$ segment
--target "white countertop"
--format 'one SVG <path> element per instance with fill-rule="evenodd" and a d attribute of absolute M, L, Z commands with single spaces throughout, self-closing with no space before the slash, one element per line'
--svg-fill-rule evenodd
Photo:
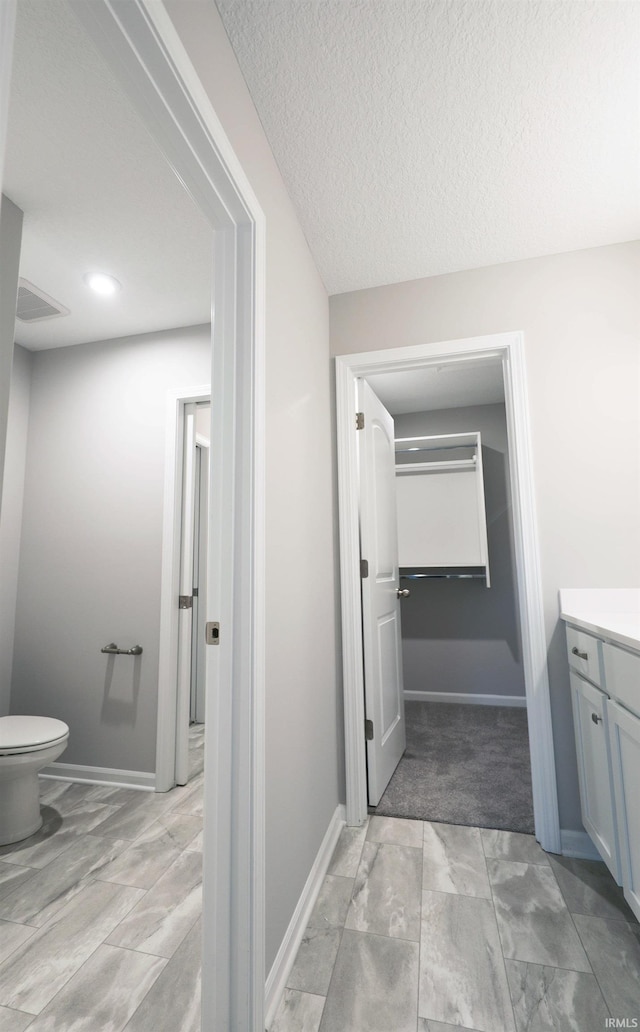
<path fill-rule="evenodd" d="M 561 589 L 559 593 L 560 613 L 562 619 L 594 635 L 635 650 L 640 651 L 640 589 Z"/>

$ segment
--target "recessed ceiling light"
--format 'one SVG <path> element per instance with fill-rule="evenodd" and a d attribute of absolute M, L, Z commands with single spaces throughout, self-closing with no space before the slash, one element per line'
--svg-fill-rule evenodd
<path fill-rule="evenodd" d="M 95 292 L 103 296 L 110 296 L 115 294 L 121 289 L 121 285 L 115 277 L 101 272 L 95 272 L 91 273 L 87 273 L 84 278 L 85 283 Z"/>

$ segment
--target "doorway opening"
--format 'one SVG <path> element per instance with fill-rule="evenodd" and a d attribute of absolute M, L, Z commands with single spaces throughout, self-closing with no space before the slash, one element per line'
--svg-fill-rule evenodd
<path fill-rule="evenodd" d="M 214 386 L 211 449 L 217 484 L 211 498 L 210 521 L 215 530 L 209 553 L 208 578 L 210 606 L 220 623 L 219 648 L 212 649 L 209 676 L 215 699 L 215 721 L 210 721 L 210 762 L 205 773 L 206 795 L 203 957 L 208 976 L 203 985 L 203 1027 L 264 1028 L 263 751 L 264 607 L 263 603 L 264 337 L 265 218 L 164 7 L 139 0 L 116 6 L 108 0 L 70 0 L 70 6 L 109 65 L 169 163 L 212 228 L 214 241 L 213 307 L 211 381 Z M 159 721 L 158 757 L 172 734 L 175 751 L 175 683 L 169 693 L 160 684 L 158 705 L 166 719 Z M 0 33 L 2 69 L 11 67 L 12 36 L 4 31 Z M 11 29 L 16 3 L 8 1 L 1 27 Z M 0 154 L 4 152 L 4 119 L 0 128 Z"/>
<path fill-rule="evenodd" d="M 520 334 L 501 335 L 336 358 L 337 386 L 339 485 L 344 657 L 346 751 L 347 763 L 347 823 L 359 826 L 366 818 L 368 806 L 367 759 L 372 747 L 361 731 L 365 726 L 365 684 L 363 668 L 366 664 L 362 627 L 366 581 L 361 578 L 361 511 L 359 495 L 359 432 L 356 428 L 357 388 L 359 379 L 374 382 L 377 374 L 404 373 L 415 379 L 420 371 L 455 366 L 460 369 L 484 371 L 490 362 L 499 366 L 504 386 L 504 399 L 509 458 L 509 482 L 513 511 L 513 544 L 517 605 L 520 616 L 522 663 L 529 729 L 535 832 L 544 849 L 559 851 L 559 830 L 547 676 L 538 565 L 537 546 L 522 338 Z M 405 435 L 410 438 L 419 432 L 414 428 Z M 401 591 L 399 580 L 392 587 Z"/>
<path fill-rule="evenodd" d="M 445 365 L 404 373 L 386 372 L 360 381 L 361 393 L 379 415 L 364 413 L 365 427 L 358 434 L 361 479 L 369 467 L 368 430 L 389 417 L 389 515 L 375 524 L 390 527 L 397 556 L 390 582 L 396 596 L 382 584 L 384 608 L 401 626 L 398 666 L 402 672 L 396 738 L 406 729 L 382 784 L 368 764 L 368 801 L 371 814 L 531 833 L 534 829 L 525 690 L 514 569 L 508 447 L 501 362 L 497 359 L 478 365 Z M 360 521 L 363 553 L 369 560 L 369 577 L 362 580 L 365 639 L 365 705 L 369 714 L 369 675 L 376 673 L 375 652 L 383 648 L 383 640 L 367 649 L 369 621 L 365 600 L 375 584 L 370 542 L 364 546 L 370 520 L 364 510 L 371 493 L 361 492 Z M 384 744 L 367 741 L 368 762 L 379 751 L 389 752 L 394 736 L 383 725 Z M 385 489 L 379 485 L 374 504 L 384 505 Z M 383 680 L 387 689 L 391 683 L 388 667 Z"/>

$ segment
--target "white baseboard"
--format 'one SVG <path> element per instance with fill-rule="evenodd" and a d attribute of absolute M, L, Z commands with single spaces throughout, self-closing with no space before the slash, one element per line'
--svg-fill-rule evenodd
<path fill-rule="evenodd" d="M 265 989 L 265 1027 L 269 1028 L 286 986 L 286 982 L 294 962 L 312 910 L 319 893 L 341 831 L 345 824 L 345 806 L 339 805 L 336 809 L 320 847 L 279 950 L 267 979 Z"/>
<path fill-rule="evenodd" d="M 483 694 L 436 692 L 430 691 L 421 692 L 414 691 L 404 691 L 404 701 L 435 702 L 444 702 L 464 704 L 499 706 L 526 707 L 526 696 L 510 696 Z"/>
<path fill-rule="evenodd" d="M 563 856 L 588 860 L 603 860 L 586 831 L 582 831 L 565 829 L 560 829 L 561 847 L 561 851 Z"/>
<path fill-rule="evenodd" d="M 100 785 L 106 785 L 151 791 L 155 791 L 156 773 L 123 770 L 54 762 L 43 769 L 38 776 L 49 779 L 77 782 L 83 782 Z"/>

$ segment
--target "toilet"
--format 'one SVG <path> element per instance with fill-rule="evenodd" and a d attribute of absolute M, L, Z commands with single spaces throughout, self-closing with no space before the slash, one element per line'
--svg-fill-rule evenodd
<path fill-rule="evenodd" d="M 7 845 L 29 837 L 41 827 L 42 821 L 40 810 L 38 772 L 56 759 L 66 748 L 70 729 L 62 720 L 40 716 L 12 715 L 0 717 L 0 845 Z"/>

